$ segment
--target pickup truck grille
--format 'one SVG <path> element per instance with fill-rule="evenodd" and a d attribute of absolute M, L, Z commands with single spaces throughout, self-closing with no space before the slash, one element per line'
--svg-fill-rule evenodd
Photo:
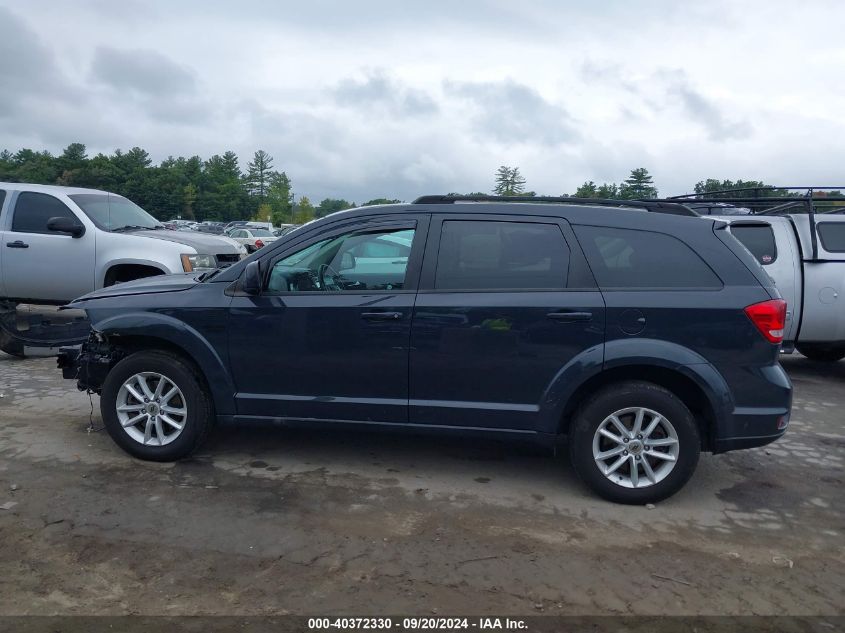
<path fill-rule="evenodd" d="M 240 260 L 240 254 L 236 253 L 230 254 L 220 254 L 216 255 L 217 262 L 220 267 L 227 267 L 232 265 Z"/>

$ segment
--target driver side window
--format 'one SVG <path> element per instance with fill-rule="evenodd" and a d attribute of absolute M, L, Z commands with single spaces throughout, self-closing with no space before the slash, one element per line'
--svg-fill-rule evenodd
<path fill-rule="evenodd" d="M 356 231 L 319 241 L 276 262 L 269 276 L 266 289 L 267 293 L 399 290 L 404 288 L 406 273 L 415 229 L 395 229 Z"/>

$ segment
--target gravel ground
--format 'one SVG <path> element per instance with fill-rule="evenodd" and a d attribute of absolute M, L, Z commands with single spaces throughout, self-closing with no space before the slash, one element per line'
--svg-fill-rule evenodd
<path fill-rule="evenodd" d="M 717 456 L 703 455 L 695 476 L 681 493 L 653 508 L 615 506 L 596 499 L 577 481 L 566 460 L 531 447 L 487 441 L 344 432 L 294 431 L 268 428 L 220 429 L 194 459 L 174 464 L 144 463 L 125 456 L 102 430 L 88 434 L 90 399 L 61 377 L 52 358 L 13 359 L 0 353 L 0 576 L 0 615 L 139 614 L 523 614 L 627 614 L 838 615 L 844 614 L 845 562 L 842 484 L 845 480 L 845 362 L 824 366 L 794 355 L 783 360 L 797 390 L 791 427 L 785 438 L 769 447 Z M 101 426 L 95 395 L 93 423 Z"/>

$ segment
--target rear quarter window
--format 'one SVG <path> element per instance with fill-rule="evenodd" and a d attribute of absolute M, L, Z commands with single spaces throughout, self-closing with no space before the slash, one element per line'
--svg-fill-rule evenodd
<path fill-rule="evenodd" d="M 572 227 L 582 245 L 597 282 L 602 289 L 720 289 L 723 285 L 716 274 L 694 250 L 685 243 L 670 235 L 651 231 L 580 225 Z"/>
<path fill-rule="evenodd" d="M 773 263 L 777 258 L 776 243 L 773 228 L 769 225 L 761 225 L 730 225 L 730 231 L 746 248 L 755 258 L 760 264 L 765 265 Z"/>
<path fill-rule="evenodd" d="M 835 222 L 821 222 L 817 224 L 817 228 L 822 245 L 827 252 L 834 253 L 841 253 L 845 252 L 845 222 L 841 223 Z"/>

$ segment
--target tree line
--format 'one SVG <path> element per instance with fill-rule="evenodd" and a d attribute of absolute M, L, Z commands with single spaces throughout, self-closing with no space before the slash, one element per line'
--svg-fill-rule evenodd
<path fill-rule="evenodd" d="M 46 151 L 22 149 L 14 153 L 7 150 L 0 152 L 0 181 L 48 184 L 101 189 L 120 194 L 132 200 L 162 221 L 178 217 L 201 221 L 262 220 L 276 224 L 299 223 L 357 205 L 344 199 L 325 199 L 315 206 L 307 196 L 294 197 L 291 180 L 285 171 L 275 170 L 273 157 L 263 150 L 256 151 L 244 170 L 240 167 L 238 155 L 231 151 L 215 155 L 205 160 L 199 157 L 169 157 L 156 166 L 147 151 L 137 147 L 108 155 L 101 153 L 89 158 L 84 143 L 71 143 L 58 156 Z M 379 197 L 363 204 L 381 204 L 401 201 Z"/>
<path fill-rule="evenodd" d="M 137 147 L 89 157 L 84 144 L 72 142 L 58 155 L 24 148 L 14 153 L 7 150 L 0 152 L 0 181 L 22 182 L 95 188 L 115 192 L 132 200 L 161 220 L 176 218 L 219 221 L 246 220 L 270 221 L 274 224 L 299 223 L 337 211 L 357 206 L 355 202 L 342 199 L 326 198 L 315 206 L 305 195 L 295 198 L 290 177 L 284 171 L 274 168 L 274 158 L 263 150 L 256 151 L 244 170 L 240 166 L 238 156 L 231 150 L 204 160 L 198 156 L 167 158 L 156 166 L 147 151 Z M 631 199 L 657 198 L 658 190 L 646 168 L 632 169 L 628 178 L 619 183 L 584 182 L 571 196 L 587 198 Z M 492 193 L 503 196 L 532 195 L 519 168 L 503 165 L 495 172 Z M 694 186 L 695 193 L 709 193 L 726 189 L 767 186 L 758 181 L 705 179 Z M 366 201 L 362 205 L 396 203 L 402 200 L 384 197 Z M 763 195 L 778 195 L 770 190 Z"/>

